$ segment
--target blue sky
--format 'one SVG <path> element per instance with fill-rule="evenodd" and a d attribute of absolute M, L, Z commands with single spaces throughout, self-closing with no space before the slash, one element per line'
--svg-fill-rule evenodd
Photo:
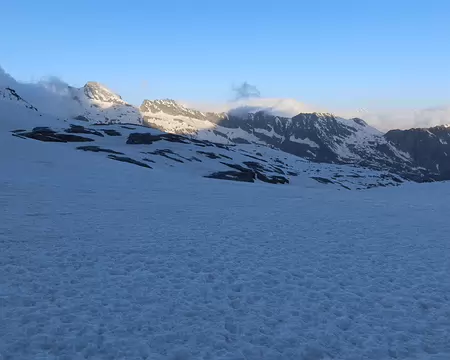
<path fill-rule="evenodd" d="M 37 80 L 43 76 L 56 75 L 71 84 L 81 86 L 88 80 L 99 81 L 118 92 L 128 101 L 139 105 L 144 98 L 170 98 L 209 102 L 224 102 L 233 97 L 231 87 L 244 81 L 256 85 L 263 97 L 294 98 L 309 104 L 349 107 L 421 107 L 436 106 L 450 103 L 450 2 L 437 0 L 421 1 L 254 1 L 111 1 L 52 1 L 18 0 L 4 2 L 0 16 L 3 30 L 0 36 L 0 66 L 20 81 Z"/>

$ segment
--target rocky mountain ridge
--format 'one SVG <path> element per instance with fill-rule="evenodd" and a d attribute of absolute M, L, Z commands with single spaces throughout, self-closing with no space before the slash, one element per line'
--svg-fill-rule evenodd
<path fill-rule="evenodd" d="M 267 146 L 254 144 L 226 145 L 205 140 L 199 140 L 191 136 L 166 133 L 142 125 L 120 124 L 90 124 L 80 120 L 64 121 L 12 103 L 0 103 L 0 137 L 22 152 L 31 147 L 36 147 L 30 143 L 46 143 L 45 149 L 53 145 L 55 149 L 72 148 L 75 153 L 69 158 L 103 161 L 114 161 L 120 171 L 126 172 L 131 167 L 139 167 L 142 171 L 141 175 L 144 182 L 155 172 L 163 172 L 164 176 L 181 178 L 187 181 L 191 178 L 200 177 L 212 181 L 251 183 L 256 185 L 287 186 L 343 191 L 399 186 L 408 181 L 386 171 L 377 171 L 356 166 L 315 163 Z"/>
<path fill-rule="evenodd" d="M 358 118 L 346 119 L 327 113 L 301 113 L 293 117 L 283 117 L 274 115 L 268 111 L 259 110 L 252 112 L 245 108 L 238 108 L 226 113 L 203 112 L 189 108 L 170 99 L 156 100 L 144 100 L 139 109 L 125 102 L 121 97 L 97 82 L 88 82 L 83 88 L 67 87 L 67 94 L 59 104 L 57 116 L 66 121 L 76 120 L 97 124 L 142 124 L 169 133 L 189 136 L 201 140 L 231 145 L 240 144 L 254 144 L 272 147 L 316 163 L 350 164 L 375 170 L 385 170 L 414 181 L 450 180 L 450 169 L 448 158 L 450 151 L 450 127 L 443 126 L 427 129 L 393 130 L 385 134 L 368 125 L 364 120 Z M 13 88 L 9 86 L 0 89 L 0 100 L 12 101 L 34 111 L 42 107 L 26 100 Z"/>
<path fill-rule="evenodd" d="M 430 173 L 416 164 L 411 154 L 394 145 L 383 133 L 370 126 L 361 119 L 355 118 L 347 120 L 329 113 L 301 113 L 291 118 L 276 116 L 264 111 L 249 113 L 244 109 L 236 109 L 227 113 L 203 113 L 199 111 L 188 109 L 172 100 L 158 100 L 154 101 L 146 100 L 141 107 L 141 111 L 144 115 L 144 124 L 165 131 L 191 135 L 200 138 L 205 138 L 220 142 L 236 144 L 251 143 L 262 144 L 281 149 L 286 152 L 316 162 L 342 164 L 355 164 L 359 166 L 380 170 L 388 170 L 410 179 L 419 181 L 432 179 L 430 175 L 437 179 L 440 177 L 434 172 Z"/>

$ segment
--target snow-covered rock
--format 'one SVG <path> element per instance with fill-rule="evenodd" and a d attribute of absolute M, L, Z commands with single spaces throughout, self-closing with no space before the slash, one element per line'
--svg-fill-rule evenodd
<path fill-rule="evenodd" d="M 72 118 L 84 119 L 90 122 L 111 124 L 112 123 L 121 123 L 142 124 L 142 118 L 139 110 L 123 100 L 120 96 L 116 94 L 104 86 L 96 82 L 89 82 L 82 88 L 77 88 L 69 87 L 70 99 L 74 104 L 70 106 L 72 114 L 70 114 Z"/>
<path fill-rule="evenodd" d="M 5 88 L 0 88 L 0 101 L 9 101 L 14 103 L 20 106 L 22 106 L 28 109 L 31 109 L 35 111 L 39 110 L 34 106 L 25 100 L 13 89 L 9 87 L 3 87 Z"/>

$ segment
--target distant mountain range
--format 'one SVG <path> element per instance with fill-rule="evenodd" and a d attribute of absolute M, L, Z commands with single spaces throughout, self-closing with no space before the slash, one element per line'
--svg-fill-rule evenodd
<path fill-rule="evenodd" d="M 185 107 L 173 100 L 145 100 L 139 109 L 124 101 L 121 97 L 97 82 L 88 82 L 83 88 L 65 87 L 56 93 L 39 87 L 28 88 L 23 84 L 11 82 L 6 86 L 0 87 L 0 101 L 14 102 L 28 109 L 57 117 L 65 121 L 75 120 L 93 124 L 135 124 L 148 126 L 169 133 L 184 135 L 201 140 L 230 145 L 241 144 L 255 144 L 271 147 L 316 163 L 349 164 L 380 171 L 387 171 L 413 181 L 434 181 L 450 179 L 450 125 L 430 128 L 403 130 L 393 130 L 383 133 L 370 126 L 360 118 L 346 119 L 327 113 L 301 113 L 293 117 L 281 117 L 260 109 L 256 111 L 243 107 L 222 113 L 203 112 Z"/>
<path fill-rule="evenodd" d="M 264 144 L 315 162 L 342 164 L 353 164 L 378 170 L 388 170 L 415 181 L 450 180 L 450 126 L 441 126 L 428 129 L 393 130 L 384 134 L 369 125 L 359 118 L 345 119 L 326 113 L 302 113 L 290 118 L 276 116 L 264 111 L 248 112 L 243 109 L 236 109 L 227 113 L 204 113 L 193 109 L 189 109 L 174 100 L 145 100 L 140 108 L 145 124 L 163 131 L 194 136 L 198 138 L 219 142 L 239 144 L 248 143 Z"/>

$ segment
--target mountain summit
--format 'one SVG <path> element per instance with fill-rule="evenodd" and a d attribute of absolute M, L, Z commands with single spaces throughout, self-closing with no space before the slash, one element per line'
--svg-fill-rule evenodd
<path fill-rule="evenodd" d="M 116 94 L 103 85 L 97 82 L 91 81 L 87 82 L 83 88 L 84 93 L 86 97 L 94 101 L 106 103 L 121 104 L 127 104 L 123 100 L 120 95 Z"/>
<path fill-rule="evenodd" d="M 123 100 L 120 95 L 113 92 L 103 85 L 97 82 L 90 81 L 81 88 L 77 88 L 69 87 L 70 92 L 69 106 L 70 110 L 69 117 L 83 120 L 95 123 L 123 123 L 142 124 L 142 119 L 139 110 Z"/>

